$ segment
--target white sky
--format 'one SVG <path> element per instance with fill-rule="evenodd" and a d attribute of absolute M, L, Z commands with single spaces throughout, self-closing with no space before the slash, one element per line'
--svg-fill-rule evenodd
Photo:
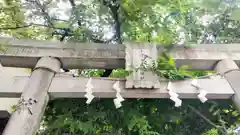
<path fill-rule="evenodd" d="M 57 15 L 59 19 L 65 20 L 69 20 L 70 14 L 66 14 L 71 12 L 67 12 L 72 8 L 69 2 L 64 2 L 61 0 L 61 1 L 57 3 L 57 7 L 55 8 L 51 8 L 50 12 L 49 13 L 50 15 L 53 14 Z"/>

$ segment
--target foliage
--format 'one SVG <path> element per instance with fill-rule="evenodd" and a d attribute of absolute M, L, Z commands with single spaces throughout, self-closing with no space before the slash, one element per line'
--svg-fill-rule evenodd
<path fill-rule="evenodd" d="M 217 116 L 224 112 L 224 120 L 228 121 L 228 126 L 237 121 L 239 116 L 233 108 L 228 105 L 229 101 L 218 104 L 214 101 L 204 104 L 200 104 L 200 101 L 196 100 L 186 100 L 181 108 L 175 108 L 171 100 L 147 99 L 138 99 L 136 100 L 130 99 L 124 102 L 123 106 L 120 110 L 115 109 L 112 99 L 103 99 L 94 101 L 91 105 L 85 105 L 85 99 L 58 99 L 60 100 L 55 100 L 50 103 L 45 113 L 44 121 L 45 121 L 44 125 L 48 127 L 46 132 L 52 134 L 57 132 L 84 133 L 104 133 L 108 132 L 113 133 L 117 133 L 147 135 L 157 135 L 164 134 L 173 135 L 177 134 L 182 135 L 203 133 L 212 127 L 205 120 L 198 116 L 187 106 L 190 104 L 201 110 L 203 114 L 216 123 L 221 124 L 220 120 Z M 159 74 L 168 79 L 177 80 L 183 79 L 187 77 L 192 77 L 197 76 L 197 72 L 188 71 L 176 68 L 174 60 L 170 57 L 164 56 L 166 57 L 160 57 L 157 68 L 155 69 Z M 214 127 L 212 130 L 218 131 L 218 127 Z M 166 69 L 163 71 L 158 69 Z M 201 72 L 203 75 L 207 73 Z M 224 111 L 218 111 L 220 110 L 226 110 Z"/>
<path fill-rule="evenodd" d="M 11 110 L 11 114 L 12 113 L 16 111 L 17 107 L 17 105 L 12 105 L 11 108 L 10 112 Z"/>
<path fill-rule="evenodd" d="M 108 132 L 117 133 L 127 133 L 144 135 L 157 134 L 166 134 L 173 135 L 178 134 L 182 135 L 199 134 L 212 128 L 211 126 L 193 112 L 186 106 L 189 104 L 193 104 L 196 108 L 200 108 L 204 115 L 213 121 L 219 124 L 217 117 L 207 109 L 215 103 L 213 102 L 209 102 L 205 104 L 201 104 L 200 101 L 189 101 L 185 100 L 184 105 L 180 108 L 175 108 L 170 100 L 148 99 L 143 99 L 133 100 L 129 99 L 125 101 L 122 108 L 118 110 L 115 107 L 111 99 L 103 99 L 93 102 L 89 107 L 85 103 L 85 99 L 58 99 L 50 103 L 45 113 L 44 121 L 47 126 L 47 133 L 52 134 L 57 132 L 84 133 L 104 133 Z M 233 123 L 238 119 L 230 113 L 228 115 L 224 115 L 229 124 Z M 217 109 L 225 108 L 232 109 L 223 102 Z"/>
<path fill-rule="evenodd" d="M 187 78 L 191 78 L 201 76 L 207 75 L 208 72 L 204 71 L 189 71 L 191 68 L 189 66 L 185 65 L 183 65 L 179 68 L 176 67 L 176 63 L 175 63 L 174 59 L 166 54 L 163 54 L 163 56 L 158 58 L 158 63 L 155 69 L 153 67 L 153 72 L 157 74 L 160 78 L 165 78 L 171 80 L 182 80 Z"/>
<path fill-rule="evenodd" d="M 218 135 L 218 130 L 216 129 L 212 129 L 202 134 L 203 135 Z"/>

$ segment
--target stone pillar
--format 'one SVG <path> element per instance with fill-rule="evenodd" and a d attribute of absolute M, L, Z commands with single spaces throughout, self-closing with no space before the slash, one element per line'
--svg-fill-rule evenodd
<path fill-rule="evenodd" d="M 37 63 L 35 68 L 30 77 L 28 82 L 25 87 L 21 96 L 18 106 L 16 110 L 11 116 L 5 129 L 3 133 L 3 135 L 32 135 L 36 134 L 37 130 L 38 129 L 44 112 L 48 102 L 49 101 L 48 90 L 55 73 L 59 71 L 61 65 L 59 60 L 51 57 L 42 57 Z"/>
<path fill-rule="evenodd" d="M 240 70 L 236 63 L 231 59 L 226 59 L 224 60 L 223 60 L 217 63 L 217 64 L 215 68 L 215 70 L 223 76 L 224 76 L 227 81 L 228 81 L 235 93 L 233 97 L 232 98 L 233 102 L 235 105 L 239 113 L 240 111 Z"/>

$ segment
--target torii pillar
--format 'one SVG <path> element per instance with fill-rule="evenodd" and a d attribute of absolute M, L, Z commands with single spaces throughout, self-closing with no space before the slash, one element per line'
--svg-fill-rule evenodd
<path fill-rule="evenodd" d="M 215 69 L 220 75 L 224 76 L 226 80 L 227 80 L 234 91 L 235 93 L 232 98 L 232 100 L 236 107 L 239 113 L 240 111 L 240 70 L 236 63 L 231 59 L 226 59 L 218 62 L 215 68 Z"/>
<path fill-rule="evenodd" d="M 3 135 L 35 135 L 40 125 L 41 120 L 46 107 L 49 100 L 48 91 L 50 85 L 55 73 L 59 71 L 61 65 L 59 60 L 51 57 L 42 57 L 37 63 L 35 68 L 30 77 L 28 82 L 25 87 L 21 96 L 21 98 L 19 101 L 19 107 L 11 116 L 5 129 L 4 130 Z"/>

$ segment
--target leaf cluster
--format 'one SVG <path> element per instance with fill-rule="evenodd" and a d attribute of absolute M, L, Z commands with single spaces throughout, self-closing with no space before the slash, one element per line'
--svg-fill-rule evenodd
<path fill-rule="evenodd" d="M 87 134 L 92 133 L 96 134 L 101 133 L 128 134 L 135 135 L 160 135 L 164 134 L 173 135 L 177 134 L 182 135 L 199 134 L 209 130 L 216 131 L 223 129 L 211 125 L 189 108 L 188 105 L 190 104 L 196 108 L 212 121 L 220 126 L 224 120 L 226 121 L 225 126 L 230 127 L 234 123 L 239 120 L 239 115 L 234 109 L 229 101 L 220 102 L 210 101 L 208 103 L 202 104 L 197 100 L 184 100 L 182 108 L 175 108 L 173 102 L 168 99 L 128 99 L 123 103 L 123 107 L 119 109 L 116 109 L 113 103 L 112 99 L 96 99 L 89 105 L 85 105 L 85 99 L 59 99 L 51 101 L 48 106 L 45 113 L 43 126 L 47 127 L 45 133 L 49 134 L 64 133 L 62 132 L 72 133 Z M 170 56 L 164 55 L 158 59 L 157 68 L 152 68 L 154 73 L 171 80 L 181 80 L 181 79 L 204 75 L 208 72 L 192 71 L 184 70 L 189 67 L 185 66 L 177 68 L 173 59 Z M 119 75 L 122 77 L 126 75 L 126 70 L 116 70 L 114 75 Z M 96 71 L 90 74 L 98 76 L 103 71 Z M 222 119 L 218 119 L 220 115 Z"/>

